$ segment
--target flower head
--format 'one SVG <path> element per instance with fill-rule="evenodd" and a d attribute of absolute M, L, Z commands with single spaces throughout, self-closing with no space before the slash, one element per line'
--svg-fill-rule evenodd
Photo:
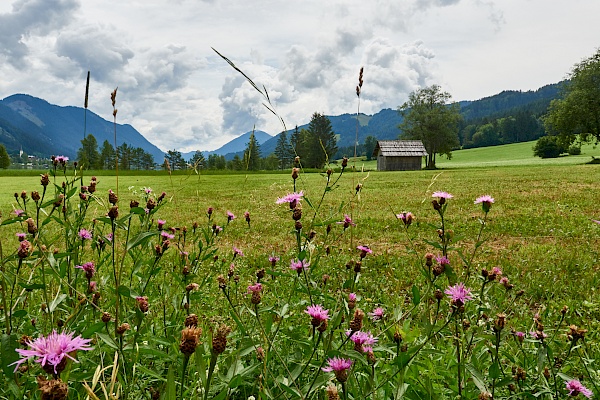
<path fill-rule="evenodd" d="M 88 262 L 82 265 L 76 265 L 75 268 L 81 269 L 85 272 L 86 276 L 86 277 L 89 281 L 93 276 L 95 272 L 95 266 L 93 262 Z"/>
<path fill-rule="evenodd" d="M 17 209 L 13 210 L 13 212 L 17 217 L 24 216 L 26 215 L 24 211 L 20 209 Z"/>
<path fill-rule="evenodd" d="M 403 212 L 401 213 L 396 215 L 397 219 L 401 219 L 404 224 L 407 227 L 411 225 L 414 219 L 414 215 L 410 212 Z"/>
<path fill-rule="evenodd" d="M 377 321 L 382 319 L 385 313 L 385 310 L 381 307 L 377 307 L 371 312 L 367 314 L 371 317 L 372 322 L 373 321 Z"/>
<path fill-rule="evenodd" d="M 337 222 L 337 224 L 342 224 L 344 228 L 345 229 L 346 229 L 351 226 L 356 226 L 356 222 L 355 224 L 349 215 L 345 214 L 344 215 L 344 219 L 341 221 Z"/>
<path fill-rule="evenodd" d="M 91 232 L 86 229 L 84 229 L 82 228 L 78 233 L 79 238 L 82 240 L 89 240 L 93 237 L 92 236 Z"/>
<path fill-rule="evenodd" d="M 467 301 L 472 300 L 471 290 L 465 287 L 463 283 L 458 283 L 453 286 L 449 287 L 444 291 L 446 295 L 450 296 L 452 303 L 458 307 L 463 306 Z"/>
<path fill-rule="evenodd" d="M 247 289 L 247 293 L 260 293 L 262 290 L 262 285 L 261 283 L 257 283 L 253 285 L 249 285 Z"/>
<path fill-rule="evenodd" d="M 453 195 L 447 192 L 441 191 L 437 191 L 432 194 L 432 197 L 440 199 L 445 199 L 447 200 L 453 198 Z"/>
<path fill-rule="evenodd" d="M 366 257 L 367 254 L 372 254 L 373 251 L 367 246 L 359 245 L 361 246 L 357 246 L 357 249 L 361 252 L 360 257 L 361 259 L 365 257 Z"/>
<path fill-rule="evenodd" d="M 349 293 L 348 298 L 349 301 L 356 301 L 357 299 L 357 297 L 355 293 Z"/>
<path fill-rule="evenodd" d="M 494 202 L 494 198 L 488 195 L 484 195 L 479 197 L 474 201 L 474 204 L 482 204 L 482 208 L 485 213 L 489 212 L 491 206 Z"/>
<path fill-rule="evenodd" d="M 307 308 L 304 312 L 306 313 L 314 319 L 312 320 L 316 320 L 320 322 L 325 321 L 329 319 L 329 310 L 325 309 L 320 305 L 311 305 L 307 307 Z"/>
<path fill-rule="evenodd" d="M 305 262 L 305 260 L 299 260 L 295 259 L 297 260 L 291 260 L 290 263 L 290 269 L 297 271 L 298 274 L 300 274 L 302 270 L 307 270 L 310 265 L 310 263 L 309 262 Z"/>
<path fill-rule="evenodd" d="M 304 195 L 303 191 L 298 192 L 300 193 L 292 193 L 288 194 L 285 196 L 276 200 L 276 204 L 278 204 L 289 203 L 291 208 L 293 209 L 302 198 Z"/>
<path fill-rule="evenodd" d="M 278 261 L 279 261 L 279 257 L 274 256 L 270 256 L 269 258 L 269 262 L 270 262 L 272 266 L 275 266 Z"/>
<path fill-rule="evenodd" d="M 580 393 L 584 395 L 585 397 L 590 398 L 591 398 L 593 394 L 591 390 L 582 385 L 578 380 L 571 380 L 567 382 L 566 383 L 566 388 L 569 392 L 569 396 L 576 396 Z"/>
<path fill-rule="evenodd" d="M 166 223 L 166 220 L 158 219 L 157 222 L 157 227 L 160 231 Z"/>
<path fill-rule="evenodd" d="M 327 360 L 327 362 L 328 366 L 321 369 L 325 372 L 338 371 L 347 370 L 351 367 L 352 363 L 353 362 L 349 359 L 345 359 L 337 357 L 334 357 Z"/>
<path fill-rule="evenodd" d="M 74 333 L 58 333 L 54 331 L 46 337 L 42 336 L 32 341 L 27 341 L 28 349 L 15 349 L 23 357 L 11 365 L 16 364 L 15 371 L 22 364 L 31 358 L 35 358 L 35 362 L 40 363 L 43 369 L 47 372 L 58 376 L 66 366 L 66 357 L 76 362 L 78 362 L 69 354 L 78 350 L 93 350 L 88 346 L 91 339 L 84 339 L 80 336 L 73 338 Z"/>
<path fill-rule="evenodd" d="M 55 159 L 58 163 L 64 164 L 69 161 L 69 157 L 65 156 L 56 156 Z"/>
<path fill-rule="evenodd" d="M 530 331 L 529 333 L 532 338 L 538 340 L 543 340 L 543 339 L 548 337 L 548 336 L 545 332 L 541 331 Z"/>
<path fill-rule="evenodd" d="M 437 263 L 443 266 L 450 265 L 450 263 L 449 259 L 445 256 L 439 256 L 441 257 L 436 257 L 436 259 Z"/>
<path fill-rule="evenodd" d="M 16 233 L 16 235 L 19 241 L 24 241 L 26 238 L 26 234 L 24 233 Z"/>
<path fill-rule="evenodd" d="M 174 235 L 169 233 L 166 231 L 162 231 L 161 234 L 160 234 L 163 240 L 172 239 L 174 239 Z"/>
<path fill-rule="evenodd" d="M 229 222 L 235 219 L 236 218 L 234 214 L 230 211 L 228 210 L 226 213 L 228 221 Z"/>
<path fill-rule="evenodd" d="M 354 343 L 356 351 L 362 352 L 366 352 L 365 347 L 371 348 L 371 346 L 377 343 L 378 339 L 371 334 L 371 332 L 355 331 L 354 334 L 351 330 L 347 330 L 346 333 L 347 336 L 350 336 L 350 340 Z"/>
<path fill-rule="evenodd" d="M 233 246 L 234 259 L 237 256 L 243 257 L 244 255 L 244 253 L 240 249 L 235 246 Z"/>

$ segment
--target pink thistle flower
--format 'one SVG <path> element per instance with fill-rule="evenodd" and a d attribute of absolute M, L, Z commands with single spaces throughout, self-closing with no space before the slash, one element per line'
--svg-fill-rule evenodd
<path fill-rule="evenodd" d="M 349 301 L 356 301 L 357 299 L 357 297 L 355 293 L 349 293 L 348 298 Z"/>
<path fill-rule="evenodd" d="M 262 290 L 262 285 L 261 283 L 257 283 L 253 285 L 249 285 L 247 288 L 247 293 L 260 293 Z"/>
<path fill-rule="evenodd" d="M 362 246 L 357 246 L 357 248 L 360 252 L 361 250 L 360 258 L 363 259 L 367 254 L 371 254 L 373 253 L 371 249 L 367 246 L 360 245 Z"/>
<path fill-rule="evenodd" d="M 220 226 L 217 225 L 213 226 L 213 231 L 215 234 L 216 235 L 223 231 L 223 228 Z"/>
<path fill-rule="evenodd" d="M 320 325 L 322 321 L 325 321 L 329 319 L 329 310 L 325 309 L 320 305 L 312 305 L 307 307 L 307 308 L 304 312 L 308 314 L 314 321 L 318 321 L 317 325 L 316 326 Z"/>
<path fill-rule="evenodd" d="M 595 223 L 600 225 L 600 220 L 591 219 L 591 221 Z"/>
<path fill-rule="evenodd" d="M 439 199 L 443 199 L 447 200 L 453 198 L 453 195 L 447 192 L 443 191 L 437 191 L 432 194 L 432 197 L 435 197 Z"/>
<path fill-rule="evenodd" d="M 457 283 L 456 285 L 449 287 L 445 290 L 445 294 L 450 296 L 452 303 L 458 307 L 464 305 L 467 301 L 472 300 L 471 290 L 465 287 L 463 283 Z"/>
<path fill-rule="evenodd" d="M 166 231 L 162 231 L 161 234 L 160 234 L 163 239 L 163 240 L 170 239 L 174 239 L 174 235 L 169 233 Z"/>
<path fill-rule="evenodd" d="M 410 226 L 412 223 L 414 219 L 414 215 L 410 212 L 403 212 L 401 213 L 396 215 L 397 219 L 401 219 L 405 226 Z"/>
<path fill-rule="evenodd" d="M 479 197 L 474 201 L 474 204 L 481 204 L 482 208 L 485 213 L 488 213 L 491 207 L 491 206 L 494 202 L 494 198 L 488 195 L 484 195 Z"/>
<path fill-rule="evenodd" d="M 327 360 L 328 366 L 321 369 L 325 372 L 338 371 L 347 370 L 351 367 L 352 363 L 353 362 L 349 359 L 345 359 L 337 357 L 334 357 Z"/>
<path fill-rule="evenodd" d="M 373 321 L 378 321 L 382 319 L 385 313 L 384 309 L 380 307 L 377 307 L 371 312 L 367 314 L 371 317 L 372 322 Z"/>
<path fill-rule="evenodd" d="M 42 336 L 32 341 L 27 341 L 28 349 L 15 349 L 23 358 L 9 365 L 16 364 L 15 373 L 19 366 L 31 358 L 35 358 L 34 361 L 40 363 L 43 369 L 47 372 L 58 376 L 64 369 L 66 362 L 65 358 L 71 359 L 72 361 L 77 362 L 70 354 L 78 350 L 93 350 L 88 346 L 91 339 L 84 339 L 80 336 L 73 338 L 74 333 L 57 333 L 55 330 L 46 337 Z"/>
<path fill-rule="evenodd" d="M 543 340 L 543 339 L 548 337 L 548 336 L 545 332 L 541 331 L 530 331 L 529 333 L 532 338 L 536 340 Z"/>
<path fill-rule="evenodd" d="M 79 238 L 82 240 L 89 240 L 93 237 L 92 236 L 91 232 L 86 229 L 82 228 L 78 233 Z"/>
<path fill-rule="evenodd" d="M 342 224 L 344 229 L 346 229 L 351 226 L 356 226 L 356 222 L 355 224 L 350 217 L 346 214 L 344 214 L 344 219 L 341 221 L 335 223 L 340 224 Z"/>
<path fill-rule="evenodd" d="M 449 259 L 445 256 L 439 256 L 441 257 L 436 257 L 436 259 L 437 263 L 443 266 L 451 265 Z"/>
<path fill-rule="evenodd" d="M 56 156 L 55 159 L 58 162 L 62 164 L 64 164 L 69 161 L 69 157 L 65 156 Z"/>
<path fill-rule="evenodd" d="M 592 398 L 593 394 L 591 390 L 587 388 L 577 380 L 571 380 L 567 382 L 566 383 L 566 388 L 569 392 L 568 395 L 574 397 L 581 393 L 582 394 L 588 398 Z"/>
<path fill-rule="evenodd" d="M 90 281 L 89 283 L 88 290 L 90 293 L 94 293 L 97 292 L 98 288 L 97 287 L 97 282 L 95 281 Z"/>
<path fill-rule="evenodd" d="M 25 240 L 26 238 L 26 234 L 24 233 L 16 233 L 16 235 L 18 239 L 20 242 Z"/>
<path fill-rule="evenodd" d="M 229 222 L 235 219 L 236 218 L 234 214 L 230 211 L 228 210 L 226 213 L 228 221 Z"/>
<path fill-rule="evenodd" d="M 501 268 L 497 267 L 493 267 L 491 271 L 491 273 L 497 276 L 502 276 L 503 272 Z"/>
<path fill-rule="evenodd" d="M 310 263 L 303 260 L 291 260 L 290 263 L 290 269 L 297 271 L 297 272 L 299 276 L 302 271 L 303 270 L 307 270 L 310 265 Z"/>
<path fill-rule="evenodd" d="M 25 216 L 25 212 L 23 210 L 19 209 L 15 209 L 14 211 L 13 209 L 13 213 L 18 217 Z"/>
<path fill-rule="evenodd" d="M 521 343 L 524 341 L 525 337 L 525 333 L 521 331 L 516 331 L 518 332 L 514 332 L 513 334 L 517 340 Z"/>
<path fill-rule="evenodd" d="M 157 227 L 160 231 L 166 223 L 166 221 L 161 219 L 158 219 L 157 222 Z"/>
<path fill-rule="evenodd" d="M 112 233 L 108 233 L 106 236 L 106 239 L 110 242 L 112 242 L 113 238 L 113 234 Z"/>
<path fill-rule="evenodd" d="M 363 346 L 371 346 L 377 343 L 378 339 L 369 332 L 356 331 L 352 334 L 352 330 L 346 330 L 346 336 L 350 336 L 350 340 L 355 344 L 355 348 L 357 351 L 366 352 Z"/>
<path fill-rule="evenodd" d="M 151 188 L 147 187 L 145 187 L 144 190 L 145 193 L 148 194 L 152 193 L 153 190 Z"/>
<path fill-rule="evenodd" d="M 88 262 L 81 265 L 76 265 L 75 268 L 81 269 L 85 272 L 86 276 L 86 277 L 89 281 L 93 276 L 95 272 L 95 266 L 93 262 Z"/>
<path fill-rule="evenodd" d="M 243 257 L 244 255 L 244 253 L 240 249 L 235 246 L 233 246 L 234 259 L 237 256 Z"/>
<path fill-rule="evenodd" d="M 271 266 L 273 266 L 274 267 L 279 260 L 279 257 L 274 256 L 270 256 L 269 259 L 270 264 L 271 262 Z"/>
<path fill-rule="evenodd" d="M 304 195 L 303 191 L 298 192 L 300 193 L 292 193 L 288 194 L 285 196 L 276 200 L 276 204 L 290 203 L 289 204 L 291 209 L 295 208 L 297 204 L 302 198 Z"/>

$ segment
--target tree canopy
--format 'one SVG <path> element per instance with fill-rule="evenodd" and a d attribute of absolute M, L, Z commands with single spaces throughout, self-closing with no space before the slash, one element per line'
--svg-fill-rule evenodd
<path fill-rule="evenodd" d="M 575 65 L 570 73 L 570 80 L 564 85 L 561 98 L 553 100 L 550 105 L 549 110 L 544 119 L 545 125 L 550 134 L 558 135 L 564 144 L 570 144 L 579 136 L 582 141 L 593 139 L 598 143 L 600 139 L 600 48 L 595 54 Z"/>
<path fill-rule="evenodd" d="M 305 149 L 308 153 L 304 157 L 304 166 L 311 168 L 322 168 L 337 151 L 337 140 L 330 121 L 324 114 L 315 112 L 311 118 L 304 140 Z"/>
<path fill-rule="evenodd" d="M 399 127 L 402 131 L 401 138 L 421 140 L 429 154 L 426 161 L 426 167 L 431 169 L 435 168 L 436 154 L 442 154 L 451 157 L 451 151 L 459 146 L 458 133 L 458 125 L 461 119 L 459 104 L 451 102 L 451 95 L 447 92 L 442 91 L 440 85 L 434 85 L 422 88 L 410 93 L 409 100 L 399 107 L 399 111 L 405 117 Z"/>

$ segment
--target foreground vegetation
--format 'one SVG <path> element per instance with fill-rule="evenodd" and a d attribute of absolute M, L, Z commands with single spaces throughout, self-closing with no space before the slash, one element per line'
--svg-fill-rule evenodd
<path fill-rule="evenodd" d="M 598 238 L 596 186 L 599 175 L 596 165 L 521 167 L 387 173 L 367 172 L 299 175 L 294 181 L 289 174 L 118 176 L 100 176 L 93 182 L 60 165 L 44 187 L 38 177 L 2 177 L 2 193 L 16 193 L 2 198 L 2 309 L 1 396 L 5 398 L 66 398 L 101 398 L 194 398 L 331 398 L 558 398 L 597 393 L 599 371 L 595 360 L 599 355 Z M 78 351 L 55 362 L 21 358 L 55 330 Z M 473 202 L 485 194 L 493 196 L 494 202 Z"/>

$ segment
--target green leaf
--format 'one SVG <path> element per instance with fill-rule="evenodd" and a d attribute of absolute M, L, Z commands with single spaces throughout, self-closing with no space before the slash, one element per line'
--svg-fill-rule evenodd
<path fill-rule="evenodd" d="M 50 304 L 49 307 L 49 311 L 50 313 L 54 312 L 57 307 L 67 298 L 67 294 L 61 293 L 57 293 L 57 295 Z"/>
<path fill-rule="evenodd" d="M 42 289 L 44 288 L 44 285 L 40 283 L 27 284 L 22 282 L 19 282 L 19 286 L 20 286 L 27 290 Z"/>
<path fill-rule="evenodd" d="M 137 246 L 146 243 L 151 237 L 159 235 L 156 233 L 158 232 L 142 232 L 127 244 L 127 251 L 128 251 Z"/>
<path fill-rule="evenodd" d="M 172 363 L 169 367 L 167 375 L 167 383 L 166 398 L 169 399 L 176 399 L 176 392 L 175 371 L 175 367 Z"/>
<path fill-rule="evenodd" d="M 18 336 L 14 334 L 8 335 L 3 333 L 0 337 L 0 364 L 2 369 L 7 377 L 13 377 L 14 373 L 14 366 L 9 365 L 15 362 L 19 359 L 19 354 L 14 350 L 19 347 Z"/>
<path fill-rule="evenodd" d="M 117 293 L 125 297 L 129 297 L 131 296 L 131 292 L 130 288 L 124 285 L 120 285 L 117 290 Z"/>
<path fill-rule="evenodd" d="M 11 315 L 16 318 L 20 318 L 24 317 L 28 314 L 27 310 L 21 309 L 16 311 Z"/>
<path fill-rule="evenodd" d="M 496 379 L 500 377 L 501 373 L 498 363 L 499 362 L 493 362 L 489 369 L 489 375 L 491 379 Z"/>
<path fill-rule="evenodd" d="M 97 332 L 102 329 L 105 325 L 103 322 L 98 322 L 96 323 L 91 325 L 86 328 L 81 334 L 84 338 L 88 338 L 93 334 Z"/>
<path fill-rule="evenodd" d="M 421 297 L 419 289 L 416 285 L 413 285 L 412 290 L 413 299 L 412 300 L 414 305 L 418 305 L 420 302 Z"/>
<path fill-rule="evenodd" d="M 112 338 L 108 335 L 104 333 L 96 332 L 97 336 L 100 337 L 101 340 L 110 347 L 115 350 L 118 350 L 118 347 Z"/>
<path fill-rule="evenodd" d="M 487 389 L 484 382 L 484 379 L 481 373 L 475 369 L 475 368 L 472 364 L 468 364 L 467 363 L 466 368 L 469 372 L 470 373 L 473 380 L 473 381 L 481 393 L 487 392 Z"/>

